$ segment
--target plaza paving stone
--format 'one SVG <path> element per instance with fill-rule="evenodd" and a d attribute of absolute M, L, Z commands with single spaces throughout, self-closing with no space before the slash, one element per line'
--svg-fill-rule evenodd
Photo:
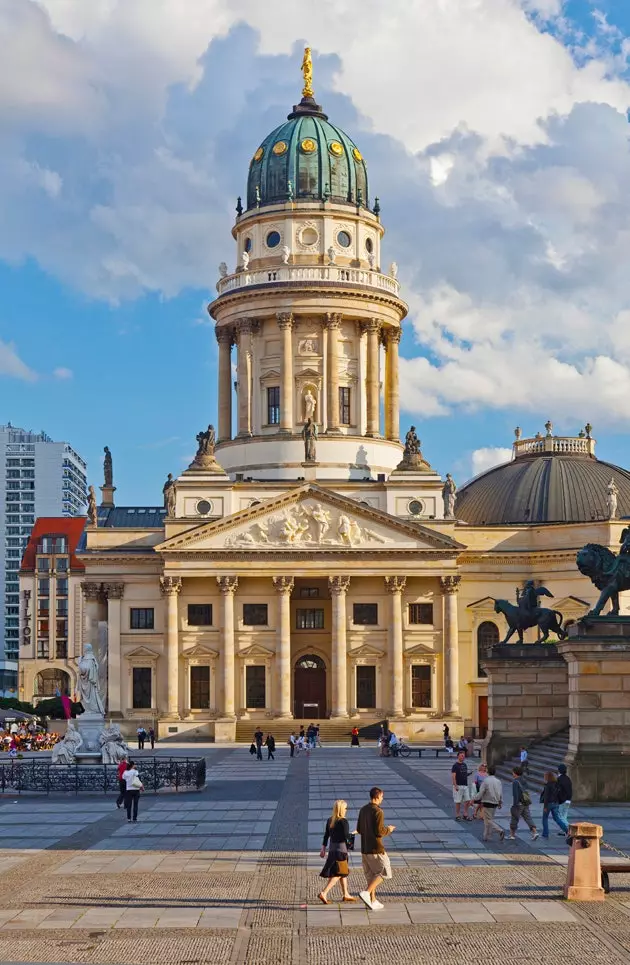
<path fill-rule="evenodd" d="M 454 822 L 448 760 L 382 759 L 367 745 L 359 750 L 327 747 L 291 760 L 283 746 L 273 762 L 251 760 L 247 747 L 202 749 L 208 764 L 208 784 L 200 793 L 142 795 L 138 824 L 130 824 L 111 798 L 0 797 L 0 960 L 4 962 L 60 962 L 88 965 L 170 965 L 218 963 L 261 965 L 423 963 L 430 965 L 482 965 L 551 961 L 556 965 L 614 962 L 630 965 L 630 875 L 614 876 L 613 891 L 604 904 L 565 903 L 561 898 L 567 852 L 561 837 L 533 842 L 523 829 L 516 842 L 483 843 L 481 822 Z M 351 825 L 374 783 L 385 789 L 384 817 L 398 828 L 387 841 L 394 873 L 378 892 L 386 907 L 380 912 L 369 911 L 363 904 L 319 903 L 321 837 L 334 798 L 347 800 Z M 623 807 L 575 808 L 571 817 L 603 823 L 607 839 L 622 848 L 630 844 L 630 809 Z M 349 886 L 355 896 L 364 885 L 359 852 L 351 855 Z M 507 805 L 497 819 L 504 828 L 510 820 Z"/>

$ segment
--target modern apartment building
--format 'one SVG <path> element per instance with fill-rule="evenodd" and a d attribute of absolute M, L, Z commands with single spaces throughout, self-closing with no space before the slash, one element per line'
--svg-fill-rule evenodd
<path fill-rule="evenodd" d="M 19 589 L 19 572 L 21 559 L 37 517 L 79 516 L 84 514 L 87 496 L 87 467 L 85 462 L 67 442 L 54 442 L 45 432 L 34 433 L 8 424 L 0 426 L 0 572 L 0 695 L 10 696 L 17 692 L 20 606 Z"/>

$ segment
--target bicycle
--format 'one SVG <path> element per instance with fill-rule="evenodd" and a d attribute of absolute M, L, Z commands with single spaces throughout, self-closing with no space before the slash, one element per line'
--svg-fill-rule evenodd
<path fill-rule="evenodd" d="M 408 745 L 401 741 L 398 746 L 398 751 L 397 749 L 398 756 L 405 758 L 409 757 L 411 753 L 411 749 Z"/>

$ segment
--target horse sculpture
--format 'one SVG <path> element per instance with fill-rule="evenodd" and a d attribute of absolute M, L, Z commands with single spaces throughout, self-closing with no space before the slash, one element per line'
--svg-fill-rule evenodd
<path fill-rule="evenodd" d="M 584 575 L 590 578 L 591 582 L 601 591 L 599 598 L 594 608 L 589 612 L 588 616 L 599 616 L 607 601 L 611 600 L 611 614 L 616 616 L 619 612 L 619 593 L 630 588 L 630 553 L 624 550 L 625 542 L 621 552 L 618 556 L 606 547 L 599 544 L 587 544 L 578 551 L 576 561 L 579 571 Z"/>
<path fill-rule="evenodd" d="M 532 610 L 527 610 L 504 599 L 495 599 L 494 611 L 502 614 L 505 618 L 509 627 L 508 633 L 502 643 L 507 643 L 514 633 L 518 633 L 519 643 L 523 644 L 523 634 L 524 630 L 537 625 L 542 633 L 542 642 L 546 642 L 550 632 L 556 633 L 561 640 L 568 636 L 562 625 L 563 615 L 559 611 L 547 608 L 536 607 Z"/>

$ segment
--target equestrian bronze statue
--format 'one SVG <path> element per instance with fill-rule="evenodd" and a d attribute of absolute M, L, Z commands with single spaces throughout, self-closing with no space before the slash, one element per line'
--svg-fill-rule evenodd
<path fill-rule="evenodd" d="M 519 641 L 522 645 L 524 630 L 537 626 L 541 634 L 541 642 L 546 643 L 550 632 L 557 634 L 559 639 L 563 639 L 568 635 L 563 628 L 563 615 L 559 611 L 538 606 L 538 596 L 554 596 L 548 589 L 542 586 L 536 587 L 533 580 L 526 582 L 516 605 L 507 600 L 501 599 L 495 599 L 495 612 L 503 614 L 508 624 L 508 633 L 501 643 L 506 644 L 514 633 L 518 634 Z"/>
<path fill-rule="evenodd" d="M 589 612 L 588 617 L 599 617 L 606 603 L 611 600 L 610 615 L 619 615 L 619 593 L 630 588 L 630 528 L 624 528 L 620 538 L 621 547 L 619 555 L 615 555 L 611 550 L 600 544 L 587 544 L 578 551 L 576 560 L 578 569 L 583 575 L 587 576 L 600 592 L 599 598 L 594 608 Z"/>

